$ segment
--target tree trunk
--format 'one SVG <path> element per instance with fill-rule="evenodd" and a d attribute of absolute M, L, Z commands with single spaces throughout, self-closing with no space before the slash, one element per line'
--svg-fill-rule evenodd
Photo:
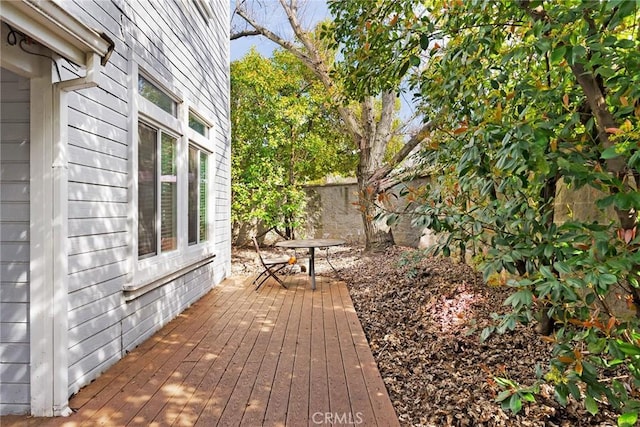
<path fill-rule="evenodd" d="M 559 178 L 558 174 L 547 178 L 544 186 L 541 191 L 540 196 L 543 206 L 547 215 L 546 222 L 547 227 L 551 227 L 554 222 L 554 217 L 555 207 L 553 205 L 557 190 L 557 185 Z M 543 302 L 539 308 L 538 313 L 538 318 L 539 322 L 535 330 L 542 335 L 550 335 L 554 332 L 555 320 L 549 316 L 548 312 L 550 307 L 548 303 Z M 548 260 L 548 265 L 554 272 L 559 278 L 559 274 L 553 266 L 553 259 Z"/>
<path fill-rule="evenodd" d="M 386 190 L 381 185 L 382 180 L 388 177 L 391 171 L 400 164 L 423 139 L 432 125 L 427 123 L 386 166 L 382 163 L 386 149 L 392 137 L 392 130 L 397 94 L 392 91 L 383 92 L 378 99 L 380 107 L 376 112 L 374 97 L 367 97 L 357 106 L 353 103 L 346 103 L 337 83 L 330 71 L 330 64 L 336 58 L 325 58 L 324 48 L 313 39 L 310 32 L 303 30 L 297 15 L 297 8 L 295 2 L 279 1 L 299 44 L 284 39 L 254 19 L 247 11 L 243 1 L 236 5 L 235 13 L 249 25 L 251 29 L 230 35 L 232 40 L 240 37 L 260 34 L 290 52 L 304 63 L 319 79 L 335 100 L 334 106 L 339 113 L 346 131 L 353 138 L 354 144 L 360 154 L 359 165 L 356 173 L 360 195 L 359 199 L 367 251 L 380 251 L 394 243 L 391 233 L 374 220 L 379 211 L 376 201 L 379 191 Z M 391 180 L 384 185 L 392 186 Z"/>
<path fill-rule="evenodd" d="M 369 184 L 369 179 L 373 174 L 371 162 L 373 163 L 370 156 L 361 156 L 357 171 L 357 175 L 359 202 L 365 238 L 365 251 L 370 252 L 382 252 L 387 248 L 395 244 L 392 234 L 390 230 L 385 230 L 380 222 L 374 219 L 379 212 L 379 208 L 377 205 L 377 193 L 373 187 Z"/>

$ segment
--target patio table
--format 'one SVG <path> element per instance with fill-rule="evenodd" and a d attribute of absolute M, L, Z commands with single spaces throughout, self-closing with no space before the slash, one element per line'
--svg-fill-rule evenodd
<path fill-rule="evenodd" d="M 315 273 L 315 249 L 318 248 L 329 248 L 328 247 L 344 245 L 347 241 L 340 239 L 298 239 L 294 240 L 287 240 L 275 243 L 275 246 L 286 248 L 305 248 L 309 249 L 310 258 L 309 265 L 309 274 L 311 281 L 311 286 L 312 290 L 316 290 Z"/>

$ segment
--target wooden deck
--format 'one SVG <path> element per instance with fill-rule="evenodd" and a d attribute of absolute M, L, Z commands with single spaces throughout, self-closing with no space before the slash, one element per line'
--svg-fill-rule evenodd
<path fill-rule="evenodd" d="M 288 279 L 288 291 L 270 280 L 257 293 L 250 285 L 251 279 L 229 279 L 213 290 L 72 398 L 69 405 L 77 412 L 67 418 L 43 419 L 24 417 L 2 417 L 1 426 L 216 426 L 303 426 L 328 425 L 398 426 L 398 421 L 372 355 L 345 284 L 318 277 L 316 291 L 311 291 L 307 276 L 301 275 Z"/>

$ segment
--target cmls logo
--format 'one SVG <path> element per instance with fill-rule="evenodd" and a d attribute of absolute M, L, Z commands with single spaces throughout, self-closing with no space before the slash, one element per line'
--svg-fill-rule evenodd
<path fill-rule="evenodd" d="M 312 415 L 312 422 L 317 425 L 321 424 L 336 425 L 358 425 L 363 423 L 363 415 L 361 412 L 351 413 L 352 412 L 344 413 L 321 412 L 317 412 Z"/>

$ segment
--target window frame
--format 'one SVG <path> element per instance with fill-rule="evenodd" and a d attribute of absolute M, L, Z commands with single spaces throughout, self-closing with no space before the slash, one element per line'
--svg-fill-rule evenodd
<path fill-rule="evenodd" d="M 188 152 L 189 154 L 192 148 L 196 151 L 197 166 L 196 191 L 198 204 L 196 208 L 197 221 L 196 234 L 196 242 L 191 244 L 189 232 L 190 209 L 189 199 L 187 203 L 187 245 L 191 247 L 206 244 L 211 241 L 212 237 L 211 228 L 213 223 L 211 213 L 213 206 L 211 202 L 212 186 L 211 161 L 212 153 L 203 149 L 192 141 L 189 141 Z M 201 187 L 201 179 L 202 155 L 206 155 L 207 163 L 205 181 L 207 185 L 206 214 L 204 218 L 200 217 L 201 208 L 200 201 Z M 205 238 L 201 238 L 199 231 L 203 220 L 205 224 Z M 190 197 L 190 188 L 186 196 Z"/>
<path fill-rule="evenodd" d="M 213 220 L 215 213 L 215 194 L 213 182 L 214 171 L 213 128 L 211 121 L 204 118 L 190 107 L 177 89 L 152 72 L 134 59 L 132 63 L 131 111 L 129 127 L 130 133 L 131 184 L 129 194 L 130 213 L 129 224 L 131 248 L 130 266 L 131 276 L 124 286 L 125 300 L 129 301 L 151 290 L 170 282 L 181 275 L 211 260 L 215 255 L 215 244 L 213 236 Z M 157 254 L 138 258 L 138 127 L 141 122 L 169 135 L 176 138 L 177 198 L 177 248 L 163 253 L 159 246 Z M 192 245 L 188 245 L 188 164 L 189 148 L 192 143 L 209 155 L 207 175 L 207 240 Z M 177 115 L 174 117 L 138 93 L 138 78 L 140 74 L 176 101 Z M 208 137 L 204 137 L 188 126 L 189 111 L 208 125 Z M 156 179 L 160 179 L 160 170 Z M 158 145 L 155 150 L 162 150 Z M 158 142 L 162 138 L 158 135 Z"/>
<path fill-rule="evenodd" d="M 155 144 L 155 175 L 154 179 L 155 201 L 154 223 L 155 231 L 155 253 L 139 255 L 139 247 L 137 252 L 138 261 L 160 256 L 173 252 L 179 249 L 178 241 L 179 237 L 177 226 L 179 223 L 179 213 L 180 207 L 177 199 L 176 202 L 176 238 L 175 248 L 165 251 L 162 250 L 162 229 L 163 227 L 161 214 L 162 210 L 162 186 L 163 182 L 168 182 L 163 180 L 162 161 L 162 155 L 163 149 L 162 144 L 164 134 L 175 141 L 175 150 L 176 186 L 176 198 L 179 193 L 179 142 L 181 137 L 177 134 L 166 128 L 149 122 L 148 118 L 144 117 L 138 119 L 138 130 L 142 124 L 156 131 Z M 137 195 L 139 195 L 139 184 L 136 188 Z M 137 138 L 137 144 L 139 148 L 139 132 Z M 137 198 L 139 208 L 139 196 Z M 139 231 L 137 229 L 138 236 L 139 241 Z M 135 212 L 140 212 L 137 208 Z"/>
<path fill-rule="evenodd" d="M 205 241 L 189 246 L 196 247 L 213 241 L 213 236 L 212 232 L 214 223 L 215 213 L 215 205 L 213 172 L 214 144 L 213 136 L 215 129 L 212 120 L 208 119 L 191 107 L 187 109 L 186 116 L 186 131 L 188 139 L 187 150 L 187 163 L 188 161 L 188 151 L 191 146 L 195 147 L 200 153 L 206 153 L 208 157 L 207 177 L 206 178 L 208 185 L 207 193 L 208 191 L 207 216 L 206 221 L 207 237 Z M 189 113 L 193 115 L 203 123 L 206 127 L 205 136 L 188 126 L 188 121 Z M 187 244 L 188 242 L 188 227 L 187 229 Z"/>
<path fill-rule="evenodd" d="M 204 119 L 198 114 L 191 109 L 189 109 L 188 114 L 188 121 L 187 125 L 189 129 L 193 131 L 197 134 L 200 135 L 206 139 L 209 139 L 212 125 L 205 119 Z M 204 134 L 199 132 L 189 125 L 192 117 L 198 122 L 204 126 Z"/>

